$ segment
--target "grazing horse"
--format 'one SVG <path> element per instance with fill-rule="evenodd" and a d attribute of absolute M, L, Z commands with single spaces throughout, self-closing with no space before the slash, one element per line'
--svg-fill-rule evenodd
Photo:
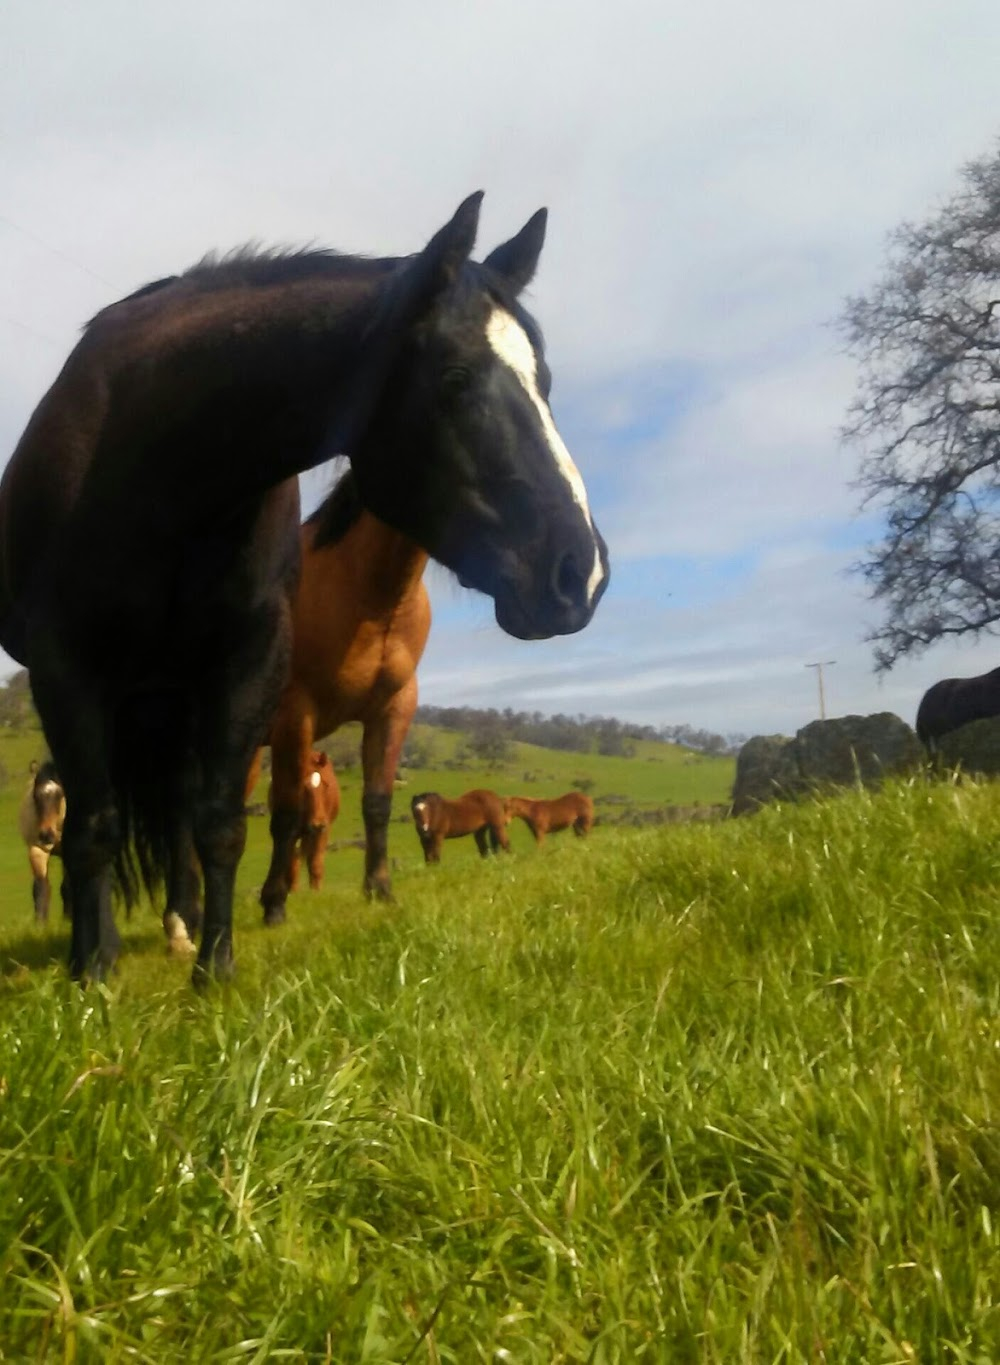
<path fill-rule="evenodd" d="M 60 852 L 66 809 L 65 795 L 53 763 L 48 761 L 40 765 L 33 760 L 30 770 L 31 774 L 18 814 L 20 831 L 28 850 L 28 858 L 33 877 L 32 893 L 36 923 L 47 923 L 51 895 L 48 871 L 51 856 Z M 65 876 L 63 882 L 64 911 L 67 909 Z"/>
<path fill-rule="evenodd" d="M 432 791 L 415 796 L 411 802 L 411 811 L 427 864 L 439 862 L 441 846 L 444 840 L 473 834 L 481 857 L 486 857 L 489 851 L 497 852 L 498 847 L 510 852 L 503 802 L 493 791 L 476 788 L 452 801 Z"/>
<path fill-rule="evenodd" d="M 531 831 L 537 844 L 541 844 L 548 833 L 556 833 L 571 826 L 578 837 L 588 835 L 594 823 L 594 802 L 588 795 L 575 791 L 551 800 L 533 799 L 517 796 L 505 798 L 504 803 L 505 814 L 508 820 L 517 817 L 523 820 Z"/>
<path fill-rule="evenodd" d="M 1000 667 L 977 677 L 945 679 L 934 684 L 924 695 L 919 705 L 916 722 L 917 733 L 922 742 L 929 745 L 949 732 L 975 720 L 991 718 L 1000 714 Z"/>
<path fill-rule="evenodd" d="M 146 286 L 94 317 L 32 417 L 0 481 L 0 646 L 29 669 L 34 698 L 68 797 L 62 853 L 72 893 L 71 973 L 101 977 L 120 948 L 110 905 L 114 879 L 131 904 L 141 879 L 151 890 L 168 874 L 168 905 L 196 853 L 204 881 L 204 914 L 195 981 L 231 972 L 233 886 L 246 835 L 244 789 L 254 752 L 264 740 L 289 669 L 292 597 L 300 563 L 297 474 L 339 453 L 349 457 L 365 507 L 416 541 L 467 585 L 492 595 L 499 626 L 519 639 L 545 638 L 582 629 L 591 618 L 607 582 L 607 551 L 589 512 L 583 481 L 555 427 L 547 399 L 550 379 L 538 326 L 517 299 L 534 274 L 544 239 L 544 210 L 478 265 L 471 260 L 482 196 L 476 193 L 414 257 L 373 259 L 316 251 L 278 254 L 239 253 Z"/>
<path fill-rule="evenodd" d="M 353 475 L 349 471 L 301 530 L 302 574 L 294 601 L 291 674 L 271 726 L 272 770 L 271 803 L 272 863 L 260 895 L 266 924 L 284 920 L 286 898 L 293 885 L 292 863 L 299 822 L 299 799 L 314 742 L 350 721 L 362 722 L 363 813 L 366 841 L 364 891 L 386 899 L 392 894 L 386 843 L 398 760 L 417 705 L 416 670 L 430 630 L 430 603 L 422 578 L 428 556 L 418 545 L 363 510 Z"/>

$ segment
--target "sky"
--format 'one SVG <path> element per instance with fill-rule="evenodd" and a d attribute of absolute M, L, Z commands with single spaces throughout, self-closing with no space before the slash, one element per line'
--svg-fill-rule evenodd
<path fill-rule="evenodd" d="M 911 722 L 923 690 L 940 677 L 981 672 L 1000 663 L 1000 640 L 940 645 L 878 679 L 864 635 L 880 618 L 849 569 L 879 529 L 857 515 L 856 455 L 837 439 L 857 377 L 834 326 L 846 296 L 870 289 L 884 264 L 887 234 L 903 220 L 923 218 L 955 190 L 962 164 L 993 149 L 1000 126 L 996 79 L 1000 8 L 993 0 L 815 0 L 686 0 L 482 0 L 238 3 L 9 0 L 0 9 L 0 459 L 5 459 L 89 316 L 111 300 L 217 250 L 244 244 L 317 244 L 380 255 L 417 251 L 471 190 L 486 190 L 477 255 L 511 236 L 541 204 L 550 207 L 548 240 L 527 303 L 546 331 L 554 417 L 587 483 L 594 518 L 610 546 L 611 584 L 592 623 L 579 635 L 529 644 L 501 635 L 488 600 L 462 590 L 439 567 L 429 572 L 435 622 L 419 676 L 424 702 L 612 716 L 656 726 L 686 724 L 727 734 L 792 733 L 819 714 L 815 662 L 823 661 L 828 715 L 893 710 Z M 329 476 L 321 470 L 303 481 L 306 507 L 318 501 Z"/>

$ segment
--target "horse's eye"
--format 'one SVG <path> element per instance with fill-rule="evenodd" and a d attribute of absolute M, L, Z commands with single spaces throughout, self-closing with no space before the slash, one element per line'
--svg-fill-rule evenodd
<path fill-rule="evenodd" d="M 458 392 L 468 387 L 472 378 L 472 373 L 467 367 L 459 366 L 450 366 L 444 370 L 442 377 L 442 384 L 445 390 L 452 393 Z"/>

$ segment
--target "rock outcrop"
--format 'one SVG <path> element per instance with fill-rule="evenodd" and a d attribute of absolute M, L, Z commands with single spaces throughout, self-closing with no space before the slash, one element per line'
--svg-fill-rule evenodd
<path fill-rule="evenodd" d="M 780 736 L 758 736 L 749 740 L 739 752 L 731 812 L 735 815 L 747 813 L 774 799 L 796 799 L 820 790 L 860 783 L 874 785 L 887 775 L 912 771 L 925 762 L 926 754 L 913 729 L 892 713 L 879 713 L 868 716 L 851 716 L 809 723 L 792 738 Z"/>

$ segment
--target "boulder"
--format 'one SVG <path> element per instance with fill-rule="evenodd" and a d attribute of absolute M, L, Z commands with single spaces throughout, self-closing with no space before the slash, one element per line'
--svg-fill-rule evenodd
<path fill-rule="evenodd" d="M 785 736 L 754 736 L 741 747 L 737 759 L 736 772 L 732 796 L 732 815 L 740 815 L 758 809 L 761 804 L 776 799 L 792 799 L 801 791 L 802 783 L 794 747 L 795 741 Z"/>
<path fill-rule="evenodd" d="M 792 799 L 828 787 L 876 784 L 886 775 L 916 770 L 926 757 L 913 729 L 892 713 L 879 713 L 869 716 L 849 716 L 807 724 L 791 739 L 780 736 L 757 736 L 745 743 L 738 756 L 732 810 L 735 815 L 751 812 L 770 799 Z"/>

